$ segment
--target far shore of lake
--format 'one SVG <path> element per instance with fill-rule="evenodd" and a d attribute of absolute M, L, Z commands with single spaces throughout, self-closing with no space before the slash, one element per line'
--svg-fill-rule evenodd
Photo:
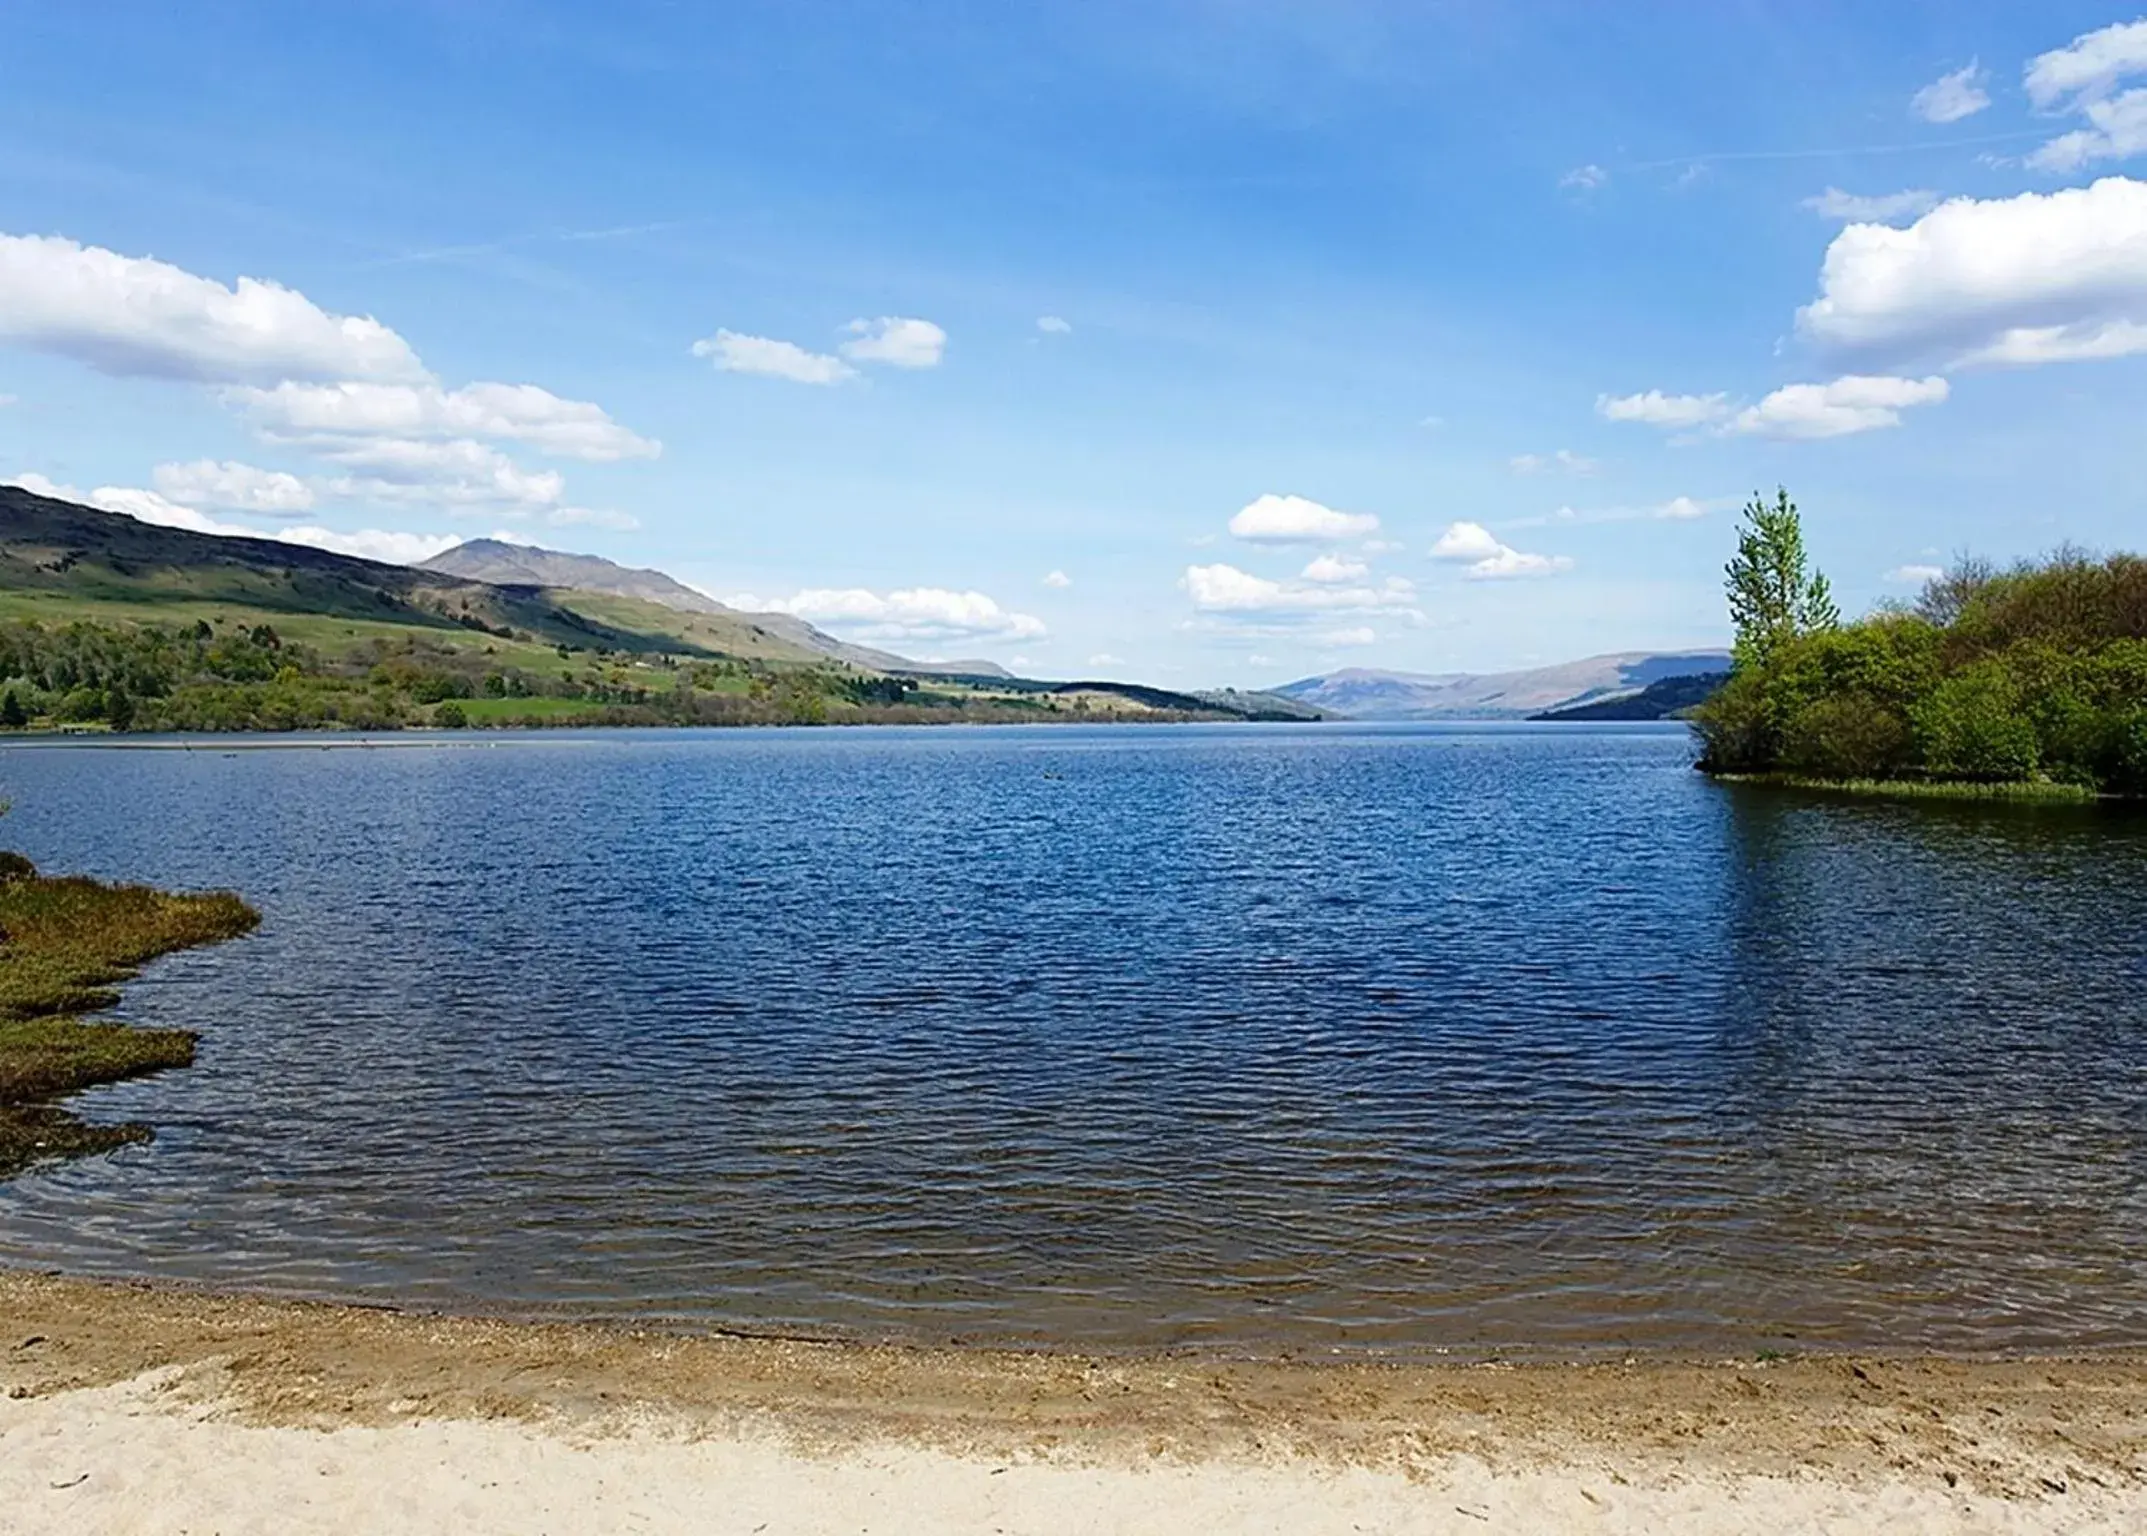
<path fill-rule="evenodd" d="M 36 1528 L 106 1529 L 156 1507 L 161 1528 L 303 1531 L 729 1530 L 1325 1532 L 1625 1529 L 1715 1535 L 1759 1529 L 2069 1532 L 2133 1530 L 2147 1508 L 2147 1357 L 1996 1360 L 1831 1357 L 1443 1367 L 917 1349 L 452 1318 L 0 1272 L 0 1504 Z"/>

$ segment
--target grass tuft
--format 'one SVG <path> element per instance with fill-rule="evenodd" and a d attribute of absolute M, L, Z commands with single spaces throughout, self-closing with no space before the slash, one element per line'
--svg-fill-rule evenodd
<path fill-rule="evenodd" d="M 259 915 L 233 893 L 171 894 L 140 886 L 114 886 L 79 877 L 49 878 L 37 875 L 18 855 L 0 861 L 0 1179 L 43 1159 L 97 1151 L 149 1138 L 146 1126 L 87 1126 L 49 1101 L 84 1088 L 192 1063 L 196 1037 L 188 1031 L 139 1029 L 80 1017 L 115 1004 L 115 986 L 161 955 L 242 935 L 257 926 Z"/>
<path fill-rule="evenodd" d="M 2106 798 L 2093 789 L 2080 785 L 2047 781 L 1978 781 L 1931 779 L 1828 779 L 1784 773 L 1713 773 L 1709 775 L 1722 782 L 1771 786 L 1849 795 L 1888 798 L 2086 804 Z"/>

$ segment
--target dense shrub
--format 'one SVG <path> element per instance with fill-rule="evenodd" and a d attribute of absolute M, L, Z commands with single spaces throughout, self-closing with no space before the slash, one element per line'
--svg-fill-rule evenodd
<path fill-rule="evenodd" d="M 1695 713 L 1707 769 L 1725 772 L 1786 772 L 1830 779 L 1915 777 L 1988 782 L 2052 779 L 2125 795 L 2147 795 L 2147 560 L 2125 554 L 2097 560 L 2067 549 L 2043 562 L 2001 572 L 1969 560 L 1930 583 L 1915 607 L 1783 639 L 1762 657 L 1739 666 L 1727 684 Z"/>

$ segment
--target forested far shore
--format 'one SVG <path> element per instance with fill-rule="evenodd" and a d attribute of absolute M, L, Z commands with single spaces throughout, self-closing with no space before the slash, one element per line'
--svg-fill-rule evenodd
<path fill-rule="evenodd" d="M 1704 747 L 1700 767 L 1722 776 L 1775 775 L 1811 780 L 2072 786 L 2102 796 L 2147 797 L 2147 560 L 2132 554 L 2097 556 L 2070 548 L 2004 569 L 1967 556 L 1930 582 L 1913 604 L 1888 605 L 1858 621 L 1841 623 L 1822 579 L 1806 569 L 1796 508 L 1784 492 L 1773 505 L 1755 500 L 1729 577 L 1738 637 L 1733 675 L 1693 716 Z"/>

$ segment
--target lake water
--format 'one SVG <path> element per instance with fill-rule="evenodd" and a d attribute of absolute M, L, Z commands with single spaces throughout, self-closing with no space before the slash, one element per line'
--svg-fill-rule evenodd
<path fill-rule="evenodd" d="M 155 1143 L 0 1184 L 0 1262 L 526 1314 L 622 1317 L 849 1336 L 1273 1353 L 1813 1348 L 2046 1349 L 2147 1343 L 2147 818 L 2073 808 L 1850 802 L 1705 782 L 1679 728 L 1321 726 L 593 733 L 340 750 L 18 748 L 0 752 L 5 839 L 50 869 L 244 891 L 267 919 L 255 938 L 162 961 L 126 991 L 125 1018 L 203 1032 L 197 1067 L 81 1096 L 82 1113 L 152 1122 Z"/>

